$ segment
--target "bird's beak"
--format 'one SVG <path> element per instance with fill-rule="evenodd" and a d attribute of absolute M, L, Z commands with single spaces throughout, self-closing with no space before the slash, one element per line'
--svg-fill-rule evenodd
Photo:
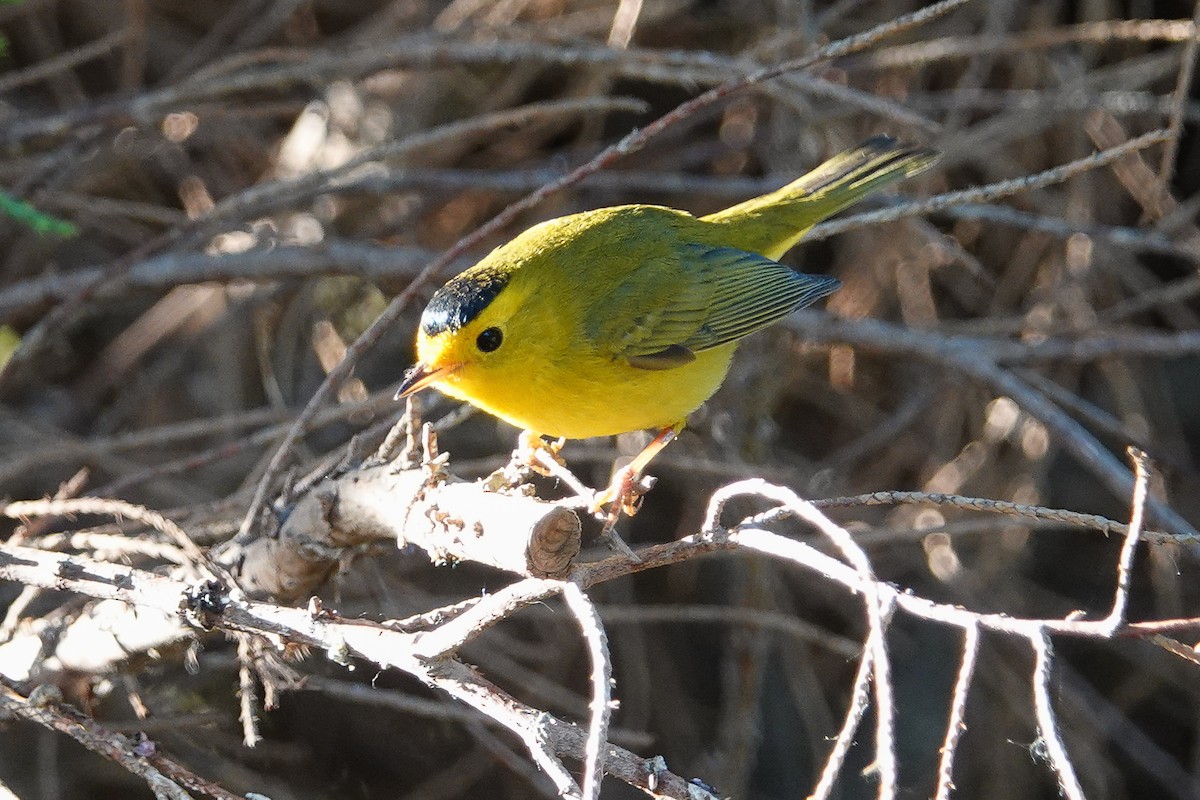
<path fill-rule="evenodd" d="M 455 371 L 456 367 L 434 367 L 418 362 L 407 371 L 395 395 L 396 400 L 404 398 L 427 387 Z"/>

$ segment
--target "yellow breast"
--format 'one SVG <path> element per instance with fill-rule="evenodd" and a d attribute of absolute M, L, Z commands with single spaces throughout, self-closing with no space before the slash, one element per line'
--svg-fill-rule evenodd
<path fill-rule="evenodd" d="M 638 369 L 622 361 L 607 359 L 576 359 L 572 364 L 547 363 L 537 360 L 509 365 L 506 375 L 477 371 L 450 376 L 438 385 L 444 393 L 470 402 L 517 427 L 550 436 L 574 439 L 611 435 L 647 428 L 662 428 L 680 423 L 717 391 L 727 372 L 735 348 L 733 344 L 700 352 L 692 363 L 669 370 Z"/>

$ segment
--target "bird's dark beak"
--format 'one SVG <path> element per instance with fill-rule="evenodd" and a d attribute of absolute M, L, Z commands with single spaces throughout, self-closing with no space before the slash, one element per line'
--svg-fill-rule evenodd
<path fill-rule="evenodd" d="M 429 386 L 453 370 L 449 368 L 435 368 L 420 362 L 418 362 L 407 371 L 395 395 L 397 400 L 407 397 Z"/>

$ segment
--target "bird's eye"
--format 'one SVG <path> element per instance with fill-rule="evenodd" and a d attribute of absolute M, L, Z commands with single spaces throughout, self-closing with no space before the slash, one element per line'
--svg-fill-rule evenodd
<path fill-rule="evenodd" d="M 481 332 L 478 336 L 476 341 L 477 347 L 481 352 L 488 353 L 495 351 L 499 348 L 503 340 L 503 335 L 499 328 L 493 327 L 489 327 Z"/>

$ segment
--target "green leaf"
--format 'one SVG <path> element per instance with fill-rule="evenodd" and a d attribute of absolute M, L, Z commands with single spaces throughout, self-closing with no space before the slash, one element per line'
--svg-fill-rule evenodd
<path fill-rule="evenodd" d="M 40 234 L 57 236 L 63 238 L 71 238 L 78 235 L 78 228 L 70 222 L 56 218 L 39 211 L 31 205 L 0 191 L 0 213 L 9 217 L 25 225 Z"/>
<path fill-rule="evenodd" d="M 21 340 L 19 334 L 11 327 L 7 325 L 0 325 L 0 369 L 4 366 L 11 357 L 19 345 Z"/>

